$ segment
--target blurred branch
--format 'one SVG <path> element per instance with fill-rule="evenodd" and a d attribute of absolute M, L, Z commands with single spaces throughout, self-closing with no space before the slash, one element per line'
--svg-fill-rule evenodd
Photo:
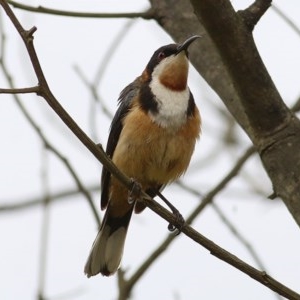
<path fill-rule="evenodd" d="M 98 92 L 97 91 L 97 86 L 92 83 L 90 83 L 79 66 L 75 65 L 74 68 L 74 70 L 75 72 L 82 81 L 86 87 L 90 90 L 93 98 L 95 102 L 98 102 L 101 106 L 101 108 L 104 114 L 108 116 L 109 119 L 112 119 L 113 115 L 103 103 L 102 99 Z"/>
<path fill-rule="evenodd" d="M 118 274 L 119 288 L 120 294 L 118 299 L 121 300 L 128 299 L 133 288 L 136 283 L 156 260 L 160 255 L 164 253 L 177 236 L 173 234 L 174 235 L 168 235 L 166 239 L 156 248 L 136 271 L 129 279 L 125 279 L 124 272 L 125 271 L 119 270 Z M 251 147 L 237 160 L 234 166 L 222 180 L 204 197 L 201 202 L 190 215 L 186 220 L 186 224 L 191 224 L 204 208 L 213 201 L 214 197 L 222 190 L 223 190 L 230 181 L 236 176 L 237 176 L 240 170 L 251 155 L 255 152 L 254 147 Z M 178 181 L 177 183 L 187 191 L 197 196 L 197 197 L 201 196 L 198 191 L 193 190 Z"/>
<path fill-rule="evenodd" d="M 85 290 L 83 287 L 77 287 L 60 293 L 55 295 L 52 295 L 46 299 L 43 300 L 64 300 L 69 299 L 84 298 L 84 296 L 83 296 L 86 291 Z"/>
<path fill-rule="evenodd" d="M 126 23 L 119 32 L 114 38 L 112 42 L 107 48 L 105 52 L 102 60 L 97 69 L 93 85 L 98 86 L 115 52 L 126 37 L 127 34 L 131 28 L 136 22 L 136 20 L 128 20 Z"/>
<path fill-rule="evenodd" d="M 78 176 L 76 172 L 66 157 L 61 154 L 49 141 L 44 135 L 41 130 L 34 121 L 17 96 L 16 94 L 15 97 L 16 103 L 36 132 L 43 142 L 46 149 L 51 151 L 51 152 L 55 154 L 58 159 L 61 160 L 66 167 L 73 178 L 77 186 L 79 191 L 85 196 L 90 206 L 95 219 L 99 227 L 100 225 L 100 218 L 91 196 L 88 190 L 86 189 L 81 181 Z"/>
<path fill-rule="evenodd" d="M 91 83 L 84 74 L 80 67 L 77 65 L 73 66 L 75 71 L 86 86 L 89 90 L 92 96 L 92 101 L 90 106 L 89 115 L 90 131 L 93 139 L 99 141 L 99 139 L 97 135 L 97 131 L 95 130 L 96 124 L 95 119 L 96 121 L 96 103 L 99 104 L 102 111 L 110 120 L 114 117 L 107 107 L 104 102 L 104 99 L 100 95 L 98 91 L 100 83 L 105 72 L 118 46 L 123 40 L 126 36 L 126 34 L 135 22 L 135 20 L 129 20 L 122 28 L 119 32 L 114 38 L 111 44 L 107 46 L 107 48 L 101 61 L 97 69 L 96 74 L 94 79 Z"/>
<path fill-rule="evenodd" d="M 211 205 L 214 210 L 222 221 L 227 227 L 239 242 L 242 244 L 252 257 L 255 262 L 257 266 L 260 270 L 266 270 L 266 268 L 264 264 L 258 254 L 253 247 L 250 242 L 246 239 L 242 233 L 238 231 L 237 227 L 232 224 L 231 222 L 225 215 L 216 203 L 212 202 Z M 274 297 L 279 300 L 282 299 L 277 293 L 273 293 Z"/>
<path fill-rule="evenodd" d="M 289 28 L 292 28 L 295 32 L 296 34 L 300 35 L 300 30 L 298 26 L 280 9 L 275 5 L 273 3 L 272 8 L 287 24 L 291 27 Z"/>
<path fill-rule="evenodd" d="M 38 300 L 45 300 L 45 291 L 46 273 L 48 253 L 49 231 L 50 218 L 49 195 L 48 161 L 47 150 L 45 146 L 42 150 L 42 166 L 41 173 L 42 183 L 42 187 L 44 195 L 43 206 L 43 213 L 41 230 L 40 239 L 40 250 L 39 263 L 38 284 Z"/>
<path fill-rule="evenodd" d="M 262 261 L 250 243 L 246 239 L 237 229 L 224 214 L 217 204 L 213 203 L 211 203 L 212 206 L 215 211 L 223 222 L 231 232 L 240 242 L 248 251 L 256 263 L 259 269 L 264 270 L 265 270 L 265 267 Z"/>
<path fill-rule="evenodd" d="M 258 282 L 281 295 L 291 300 L 300 300 L 300 295 L 287 287 L 269 275 L 264 271 L 260 271 L 245 262 L 229 252 L 219 246 L 209 239 L 202 235 L 186 223 L 182 228 L 181 232 L 200 245 L 207 249 L 210 253 L 218 258 L 246 274 Z M 180 225 L 173 214 L 149 197 L 142 198 L 140 201 L 168 222 L 173 224 L 177 227 Z"/>
<path fill-rule="evenodd" d="M 36 26 L 26 31 L 22 26 L 5 0 L 0 0 L 1 5 L 9 18 L 20 35 L 26 47 L 40 87 L 38 95 L 43 97 L 49 105 L 65 124 L 74 134 L 90 151 L 117 179 L 129 188 L 132 188 L 133 184 L 132 180 L 119 171 L 118 169 L 107 155 L 101 146 L 94 143 L 78 125 L 66 111 L 52 93 L 49 87 L 40 64 L 33 42 L 33 34 L 36 30 Z"/>
<path fill-rule="evenodd" d="M 8 213 L 23 210 L 30 209 L 43 204 L 43 198 L 41 197 L 29 197 L 26 199 L 24 199 L 16 201 L 12 201 L 10 200 L 6 202 L 10 204 L 4 204 L 0 205 L 0 213 Z M 78 196 L 81 192 L 80 190 L 76 189 L 67 189 L 53 194 L 49 194 L 49 202 L 54 203 L 60 201 L 65 201 L 68 199 L 72 199 L 73 202 L 74 200 L 74 196 Z M 86 189 L 90 192 L 98 192 L 100 191 L 100 187 L 98 183 L 97 184 L 86 186 Z"/>
<path fill-rule="evenodd" d="M 61 10 L 54 9 L 41 6 L 33 7 L 35 6 L 26 5 L 15 1 L 9 0 L 6 2 L 8 3 L 14 7 L 26 11 L 30 11 L 30 12 L 47 14 L 61 16 L 71 17 L 90 18 L 141 18 L 146 20 L 153 19 L 154 17 L 153 11 L 150 9 L 144 12 L 136 13 L 137 12 L 119 13 L 105 13 L 83 12 L 77 12 Z"/>
<path fill-rule="evenodd" d="M 100 219 L 94 204 L 91 196 L 82 183 L 77 174 L 73 168 L 70 163 L 56 148 L 46 137 L 43 133 L 40 127 L 37 125 L 16 94 L 13 95 L 15 102 L 29 123 L 35 131 L 42 141 L 46 149 L 49 150 L 57 156 L 65 165 L 69 171 L 71 175 L 75 181 L 78 188 L 81 192 L 86 198 L 90 206 L 93 213 L 98 226 L 100 226 Z M 2 58 L 0 61 L 4 75 L 6 78 L 11 89 L 14 90 L 14 86 L 12 77 L 8 70 L 4 60 Z M 38 86 L 36 87 L 42 94 L 42 88 Z M 21 26 L 19 23 L 18 27 L 21 28 Z M 3 51 L 2 57 L 5 55 Z M 25 32 L 25 35 L 29 32 Z M 28 36 L 29 40 L 31 38 Z M 4 48 L 2 49 L 4 52 Z"/>

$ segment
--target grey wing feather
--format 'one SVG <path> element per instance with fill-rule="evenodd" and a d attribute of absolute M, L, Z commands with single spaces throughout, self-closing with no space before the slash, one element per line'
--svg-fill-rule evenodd
<path fill-rule="evenodd" d="M 120 94 L 119 101 L 119 106 L 115 114 L 111 124 L 110 131 L 107 144 L 106 152 L 111 159 L 119 139 L 123 126 L 123 119 L 127 114 L 131 107 L 134 99 L 138 94 L 140 82 L 138 77 L 134 82 L 125 87 Z M 110 179 L 111 175 L 109 171 L 107 171 L 104 166 L 102 170 L 101 181 L 101 209 L 105 209 L 108 203 L 109 199 L 109 193 Z"/>

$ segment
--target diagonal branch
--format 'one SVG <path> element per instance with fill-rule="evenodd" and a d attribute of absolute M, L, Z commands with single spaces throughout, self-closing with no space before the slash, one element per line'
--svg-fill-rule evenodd
<path fill-rule="evenodd" d="M 169 247 L 176 237 L 176 235 L 168 235 L 166 239 L 156 248 L 136 271 L 129 279 L 124 279 L 124 271 L 119 271 L 118 276 L 119 281 L 120 293 L 119 299 L 123 299 L 128 298 L 133 288 L 136 283 L 143 275 L 160 255 L 164 253 L 167 248 Z M 194 210 L 186 220 L 186 224 L 191 224 L 207 205 L 211 203 L 216 195 L 227 186 L 227 185 L 239 172 L 246 162 L 256 150 L 252 147 L 247 149 L 243 155 L 239 158 L 233 167 L 219 183 L 203 198 L 201 202 Z M 199 196 L 199 193 L 196 194 Z"/>
<path fill-rule="evenodd" d="M 300 35 L 300 29 L 295 22 L 294 22 L 278 7 L 274 5 L 272 5 L 272 10 L 276 12 L 286 23 L 297 35 Z"/>
<path fill-rule="evenodd" d="M 53 153 L 64 163 L 74 180 L 76 184 L 78 189 L 86 198 L 91 208 L 93 214 L 98 225 L 100 227 L 100 219 L 94 204 L 91 196 L 88 190 L 84 186 L 70 163 L 46 137 L 43 133 L 41 129 L 36 123 L 33 119 L 30 114 L 20 100 L 16 93 L 12 93 L 16 103 L 19 108 L 29 123 L 43 142 L 45 148 Z M 10 87 L 9 91 L 14 91 L 27 90 L 25 89 L 15 89 L 14 86 L 12 77 L 8 70 L 4 60 L 0 59 L 0 64 L 2 67 L 3 72 Z M 36 92 L 36 93 L 40 92 L 40 86 L 36 86 L 27 89 L 32 92 Z M 4 55 L 4 46 L 3 44 L 2 54 L 1 59 Z"/>
<path fill-rule="evenodd" d="M 121 172 L 118 169 L 107 155 L 101 146 L 94 143 L 77 124 L 61 105 L 52 93 L 49 87 L 40 64 L 39 60 L 34 47 L 33 40 L 33 32 L 37 29 L 34 27 L 27 31 L 24 29 L 9 6 L 5 0 L 0 0 L 1 5 L 13 24 L 20 35 L 26 47 L 33 67 L 36 75 L 38 79 L 40 88 L 38 95 L 43 97 L 50 106 L 65 124 L 76 136 L 90 151 L 112 174 L 126 186 L 131 189 L 133 184 L 130 179 Z"/>
<path fill-rule="evenodd" d="M 38 126 L 24 106 L 17 95 L 13 94 L 16 103 L 19 108 L 29 123 L 43 142 L 45 148 L 55 154 L 57 158 L 63 162 L 73 178 L 76 184 L 78 189 L 86 198 L 90 206 L 98 226 L 100 226 L 100 218 L 91 196 L 88 190 L 86 189 L 67 158 L 62 155 L 56 148 L 46 137 L 43 133 L 40 127 Z M 13 85 L 11 77 L 3 61 L 1 63 L 4 74 L 9 83 L 13 91 Z M 26 205 L 24 202 L 21 207 L 24 205 Z M 1 212 L 1 207 L 0 210 Z"/>
<path fill-rule="evenodd" d="M 200 245 L 207 249 L 211 254 L 233 266 L 270 289 L 287 298 L 291 300 L 300 300 L 300 295 L 287 287 L 269 275 L 264 271 L 260 271 L 248 264 L 229 252 L 219 246 L 209 239 L 202 235 L 190 226 L 186 224 L 182 228 L 182 232 L 188 237 L 193 240 Z M 148 207 L 168 222 L 179 226 L 175 216 L 155 201 L 148 197 L 144 197 L 141 201 Z"/>

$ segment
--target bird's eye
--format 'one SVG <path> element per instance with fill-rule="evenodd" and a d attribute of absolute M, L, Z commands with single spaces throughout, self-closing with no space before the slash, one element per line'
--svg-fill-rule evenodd
<path fill-rule="evenodd" d="M 164 52 L 160 52 L 158 55 L 158 59 L 160 60 L 164 59 L 166 55 L 165 54 Z"/>

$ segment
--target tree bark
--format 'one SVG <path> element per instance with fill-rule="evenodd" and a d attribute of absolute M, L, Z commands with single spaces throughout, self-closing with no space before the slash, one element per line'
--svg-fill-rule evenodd
<path fill-rule="evenodd" d="M 246 11 L 236 13 L 228 0 L 191 0 L 191 2 L 180 0 L 150 0 L 158 22 L 176 41 L 183 41 L 188 35 L 199 34 L 203 36 L 197 47 L 192 47 L 190 55 L 191 61 L 198 71 L 219 96 L 233 116 L 251 139 L 259 154 L 264 167 L 272 182 L 275 194 L 282 199 L 297 223 L 300 227 L 300 123 L 298 119 L 287 107 L 279 94 L 266 69 L 261 59 L 253 39 L 252 32 L 253 26 L 249 26 L 249 20 L 245 19 L 247 15 Z"/>

